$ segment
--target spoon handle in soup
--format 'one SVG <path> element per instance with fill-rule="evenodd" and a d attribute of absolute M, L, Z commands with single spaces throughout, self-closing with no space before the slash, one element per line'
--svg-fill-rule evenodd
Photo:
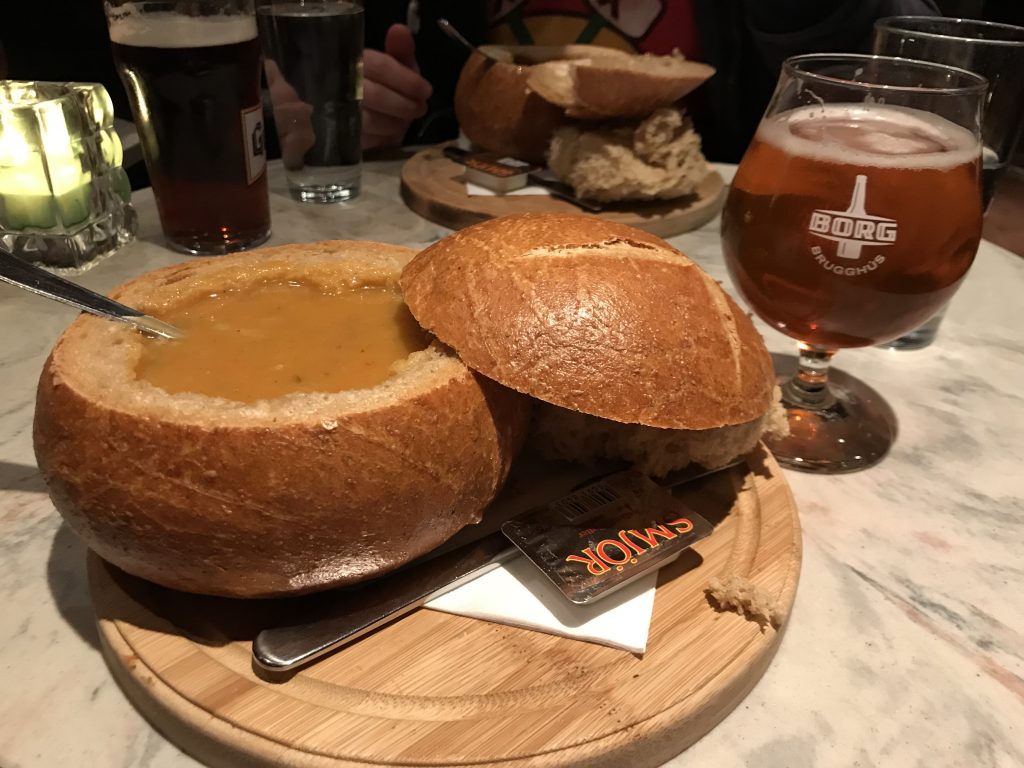
<path fill-rule="evenodd" d="M 168 339 L 179 338 L 182 334 L 180 330 L 156 318 L 124 305 L 25 261 L 0 248 L 0 280 L 33 293 L 102 317 L 128 323 L 147 333 Z"/>

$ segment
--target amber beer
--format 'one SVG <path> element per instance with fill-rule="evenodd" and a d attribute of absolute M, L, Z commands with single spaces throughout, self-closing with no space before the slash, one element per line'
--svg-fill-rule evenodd
<path fill-rule="evenodd" d="M 263 120 L 260 89 L 261 53 L 255 18 L 244 14 L 194 17 L 170 12 L 139 14 L 127 13 L 109 20 L 114 57 L 129 94 L 164 232 L 175 248 L 196 253 L 223 253 L 259 244 L 268 238 L 270 227 Z"/>
<path fill-rule="evenodd" d="M 871 104 L 804 107 L 764 119 L 737 173 L 723 213 L 723 244 L 734 283 L 758 314 L 782 332 L 805 343 L 824 348 L 867 346 L 895 338 L 923 323 L 950 299 L 970 266 L 980 241 L 979 142 L 970 132 L 938 116 L 916 110 Z"/>

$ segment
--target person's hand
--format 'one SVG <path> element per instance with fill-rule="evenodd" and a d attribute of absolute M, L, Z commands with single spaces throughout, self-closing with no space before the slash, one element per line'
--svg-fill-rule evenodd
<path fill-rule="evenodd" d="M 312 123 L 313 106 L 302 101 L 295 90 L 284 78 L 276 62 L 266 58 L 264 66 L 273 113 L 284 165 L 288 170 L 297 170 L 303 168 L 305 153 L 315 144 L 315 134 Z"/>
<path fill-rule="evenodd" d="M 395 24 L 387 32 L 384 52 L 369 49 L 364 52 L 364 84 L 362 108 L 362 149 L 399 146 L 412 120 L 426 113 L 428 99 L 433 91 L 431 85 L 420 76 L 415 54 L 415 43 L 412 33 L 406 25 Z"/>

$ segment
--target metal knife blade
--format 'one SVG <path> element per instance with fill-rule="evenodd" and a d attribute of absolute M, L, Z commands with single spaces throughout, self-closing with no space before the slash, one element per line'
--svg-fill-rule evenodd
<path fill-rule="evenodd" d="M 495 568 L 518 552 L 500 531 L 428 560 L 418 566 L 397 571 L 356 588 L 345 590 L 338 594 L 341 612 L 309 623 L 262 630 L 253 641 L 252 652 L 255 662 L 267 671 L 287 671 L 308 663 L 406 614 L 427 602 Z"/>
<path fill-rule="evenodd" d="M 583 199 L 576 196 L 573 189 L 568 184 L 547 178 L 537 173 L 530 173 L 527 178 L 530 183 L 546 188 L 553 197 L 564 200 L 590 213 L 600 213 L 603 209 L 601 205 Z"/>
<path fill-rule="evenodd" d="M 258 634 L 252 645 L 254 664 L 269 672 L 286 672 L 307 664 L 410 612 L 437 597 L 487 573 L 519 553 L 506 536 L 498 531 L 360 586 L 339 591 L 337 605 L 330 615 L 302 624 L 265 629 Z M 657 480 L 660 485 L 671 488 L 742 464 L 741 460 L 713 470 L 696 467 L 689 467 Z M 594 478 L 587 485 L 597 482 L 602 478 Z"/>

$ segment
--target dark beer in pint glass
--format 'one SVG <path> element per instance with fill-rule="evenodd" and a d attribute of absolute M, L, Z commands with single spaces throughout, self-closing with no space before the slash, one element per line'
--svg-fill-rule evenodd
<path fill-rule="evenodd" d="M 980 239 L 981 203 L 979 194 L 980 148 L 976 134 L 937 115 L 914 109 L 873 103 L 811 105 L 765 117 L 739 167 L 723 215 L 723 245 L 733 281 L 756 313 L 784 333 L 808 345 L 830 349 L 870 345 L 896 337 L 920 325 L 948 301 L 971 265 Z"/>
<path fill-rule="evenodd" d="M 263 114 L 260 88 L 261 52 L 251 0 L 201 0 L 197 2 L 146 2 L 108 3 L 106 8 L 114 57 L 129 95 L 164 233 L 172 247 L 187 252 L 205 254 L 226 253 L 259 244 L 267 239 L 270 229 Z"/>

